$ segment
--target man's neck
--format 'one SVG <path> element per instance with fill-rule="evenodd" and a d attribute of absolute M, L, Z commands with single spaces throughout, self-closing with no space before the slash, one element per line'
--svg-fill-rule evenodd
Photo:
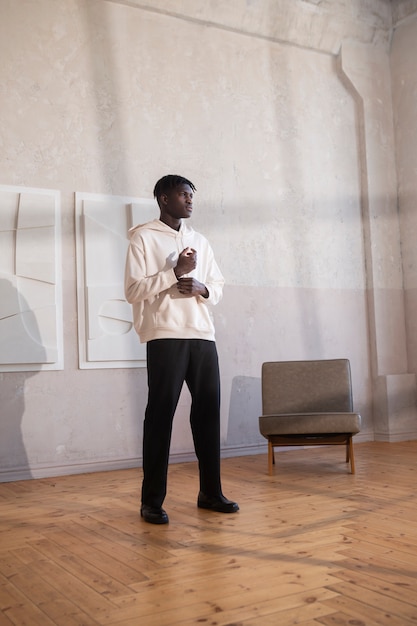
<path fill-rule="evenodd" d="M 179 231 L 182 223 L 181 219 L 177 220 L 172 218 L 169 216 L 165 215 L 161 215 L 160 217 L 160 221 L 167 225 L 171 228 L 177 231 Z"/>

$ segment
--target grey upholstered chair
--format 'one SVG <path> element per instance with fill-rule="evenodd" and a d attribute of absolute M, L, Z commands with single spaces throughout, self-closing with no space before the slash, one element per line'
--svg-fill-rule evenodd
<path fill-rule="evenodd" d="M 267 362 L 262 364 L 262 409 L 263 415 L 259 417 L 259 426 L 261 434 L 268 440 L 268 470 L 271 475 L 275 461 L 274 446 L 346 445 L 346 462 L 350 462 L 351 474 L 355 472 L 352 436 L 360 431 L 361 416 L 353 411 L 350 364 L 347 359 L 291 361 L 281 362 Z"/>

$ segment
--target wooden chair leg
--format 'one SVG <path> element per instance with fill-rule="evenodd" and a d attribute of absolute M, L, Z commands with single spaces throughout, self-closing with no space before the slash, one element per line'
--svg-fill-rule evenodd
<path fill-rule="evenodd" d="M 355 474 L 355 464 L 354 460 L 353 443 L 352 437 L 353 436 L 349 437 L 349 442 L 348 446 L 350 462 L 351 469 L 351 473 L 354 474 Z"/>
<path fill-rule="evenodd" d="M 268 440 L 268 471 L 269 475 L 272 475 L 273 471 L 273 465 L 275 461 L 274 456 L 274 451 L 272 443 Z"/>

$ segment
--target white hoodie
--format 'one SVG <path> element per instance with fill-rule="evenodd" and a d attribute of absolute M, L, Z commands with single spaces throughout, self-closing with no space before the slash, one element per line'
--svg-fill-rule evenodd
<path fill-rule="evenodd" d="M 130 243 L 127 254 L 125 274 L 125 295 L 128 302 L 132 304 L 133 310 L 134 325 L 142 343 L 155 339 L 174 338 L 214 340 L 214 326 L 206 303 L 217 304 L 221 299 L 224 279 L 215 261 L 213 252 L 206 238 L 195 231 L 182 220 L 179 232 L 157 219 L 146 224 L 137 226 L 129 230 Z M 178 290 L 177 285 L 178 280 L 174 271 L 180 253 L 188 246 L 195 249 L 197 253 L 197 267 L 187 275 L 195 278 L 206 286 L 210 297 L 182 295 Z"/>

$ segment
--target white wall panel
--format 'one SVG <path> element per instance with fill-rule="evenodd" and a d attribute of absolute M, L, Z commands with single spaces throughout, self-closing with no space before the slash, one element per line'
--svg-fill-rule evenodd
<path fill-rule="evenodd" d="M 0 186 L 0 371 L 32 371 L 42 369 L 63 369 L 61 260 L 60 221 L 60 196 L 59 191 L 8 186 Z"/>
<path fill-rule="evenodd" d="M 145 365 L 146 355 L 146 347 L 140 343 L 133 326 L 131 307 L 126 301 L 124 295 L 124 271 L 126 254 L 128 243 L 128 231 L 131 226 L 154 219 L 157 213 L 155 200 L 151 200 L 95 194 L 76 193 L 76 202 L 77 282 L 79 341 L 79 365 L 81 369 L 100 368 L 141 367 Z"/>

